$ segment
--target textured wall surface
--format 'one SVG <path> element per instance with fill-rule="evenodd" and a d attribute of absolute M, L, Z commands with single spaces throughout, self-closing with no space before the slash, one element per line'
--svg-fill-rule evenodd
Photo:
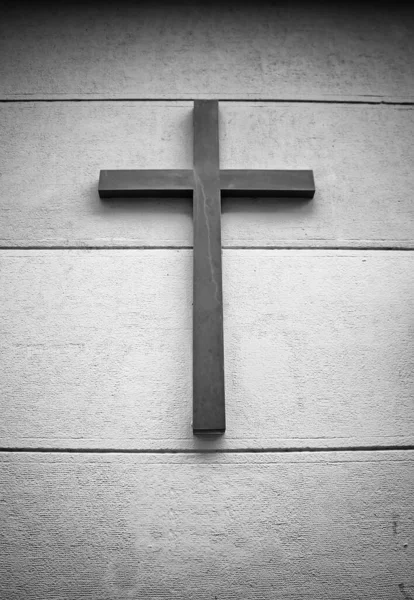
<path fill-rule="evenodd" d="M 221 102 L 220 110 L 221 168 L 314 169 L 317 191 L 313 202 L 225 199 L 223 203 L 223 245 L 228 246 L 326 246 L 413 247 L 414 214 L 412 166 L 414 162 L 414 110 L 412 106 L 384 106 L 300 103 L 274 104 Z M 1 104 L 0 157 L 2 165 L 3 213 L 0 225 L 0 239 L 4 245 L 179 246 L 192 244 L 192 213 L 190 200 L 144 201 L 99 200 L 96 183 L 100 169 L 169 168 L 192 168 L 192 103 L 103 102 L 70 103 Z"/>
<path fill-rule="evenodd" d="M 412 569 L 414 558 L 412 539 L 413 517 L 410 507 L 414 491 L 413 474 L 413 451 L 384 453 L 326 453 L 312 456 L 267 454 L 151 456 L 135 455 L 3 455 L 1 462 L 2 516 L 3 539 L 0 560 L 8 600 L 51 598 L 76 598 L 89 600 L 190 598 L 195 599 L 262 600 L 310 598 L 321 600 L 347 600 L 358 598 L 390 600 L 411 598 L 414 592 Z"/>
<path fill-rule="evenodd" d="M 178 448 L 203 448 L 344 447 L 366 445 L 414 444 L 414 380 L 413 357 L 414 259 L 411 252 L 296 250 L 225 250 L 223 254 L 224 319 L 227 410 L 227 433 L 220 441 L 201 444 L 192 434 L 191 328 L 192 250 L 127 250 L 3 251 L 1 264 L 4 281 L 0 294 L 0 324 L 4 334 L 0 346 L 6 363 L 0 385 L 3 420 L 0 430 L 4 445 L 11 447 Z"/>
<path fill-rule="evenodd" d="M 253 3 L 121 3 L 96 6 L 7 7 L 0 22 L 0 540 L 0 596 L 2 600 L 112 600 L 205 599 L 414 600 L 414 528 L 412 502 L 414 487 L 414 268 L 413 162 L 414 158 L 414 11 L 401 5 L 363 6 L 257 2 Z M 192 168 L 192 101 L 196 98 L 219 98 L 221 168 L 314 169 L 317 191 L 313 202 L 237 199 L 223 201 L 223 272 L 227 434 L 209 441 L 194 438 L 191 431 L 192 261 L 192 212 L 189 200 L 100 201 L 96 190 L 100 168 Z"/>
<path fill-rule="evenodd" d="M 352 8 L 348 2 L 324 3 L 255 1 L 250 3 L 237 1 L 221 2 L 120 2 L 113 7 L 104 2 L 93 6 L 69 7 L 64 3 L 46 7 L 9 8 L 0 33 L 2 40 L 1 50 L 9 60 L 4 60 L 0 72 L 0 93 L 9 98 L 43 98 L 45 94 L 57 98 L 190 98 L 201 97 L 277 99 L 404 100 L 412 100 L 414 95 L 412 66 L 414 61 L 413 14 L 407 3 L 360 3 Z"/>

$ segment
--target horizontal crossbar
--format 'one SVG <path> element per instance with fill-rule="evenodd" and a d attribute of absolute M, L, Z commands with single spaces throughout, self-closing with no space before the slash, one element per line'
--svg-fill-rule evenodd
<path fill-rule="evenodd" d="M 193 170 L 101 170 L 99 182 L 99 194 L 101 198 L 142 197 L 192 197 L 194 186 Z M 315 190 L 313 171 L 309 170 L 220 170 L 220 186 L 222 197 L 274 197 L 313 198 Z"/>

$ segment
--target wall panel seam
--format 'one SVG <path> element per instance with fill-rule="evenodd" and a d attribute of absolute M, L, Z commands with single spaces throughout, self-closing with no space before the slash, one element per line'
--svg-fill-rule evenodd
<path fill-rule="evenodd" d="M 277 448 L 238 448 L 216 449 L 173 449 L 169 448 L 151 449 L 100 448 L 51 448 L 41 447 L 37 448 L 25 447 L 0 447 L 0 453 L 50 453 L 57 454 L 61 453 L 70 454 L 198 454 L 275 454 L 298 453 L 308 453 L 313 454 L 317 453 L 340 452 L 401 452 L 414 450 L 414 445 L 385 445 L 383 446 L 362 446 L 310 448 L 305 447 Z"/>
<path fill-rule="evenodd" d="M 282 250 L 286 251 L 291 250 L 298 251 L 296 250 L 341 251 L 399 251 L 410 252 L 414 251 L 414 240 L 412 241 L 413 246 L 379 246 L 333 245 L 297 245 L 256 246 L 252 245 L 247 246 L 225 245 L 221 246 L 223 250 Z M 82 250 L 86 251 L 97 250 L 162 250 L 192 250 L 194 246 L 186 245 L 164 245 L 166 246 L 144 245 L 137 246 L 131 245 L 108 245 L 102 246 L 86 245 L 72 246 L 56 245 L 52 246 L 34 245 L 16 245 L 12 246 L 8 245 L 0 246 L 0 250 L 9 251 L 18 250 L 22 251 L 39 250 L 45 250 L 50 251 L 57 250 L 78 251 Z"/>
<path fill-rule="evenodd" d="M 224 245 L 221 247 L 225 250 L 303 250 L 321 250 L 332 251 L 339 250 L 380 251 L 405 251 L 409 252 L 414 250 L 414 240 L 413 242 L 413 246 L 400 246 L 396 245 L 386 246 L 376 245 L 378 246 L 362 245 L 358 246 L 354 245 L 294 245 L 254 246 L 248 246 Z M 192 249 L 192 246 L 186 248 Z M 175 246 L 173 249 L 177 249 Z"/>
<path fill-rule="evenodd" d="M 406 101 L 374 99 L 367 100 L 351 99 L 344 100 L 334 99 L 286 99 L 230 98 L 220 98 L 214 98 L 221 103 L 255 103 L 278 104 L 322 104 L 345 105 L 378 105 L 401 106 L 414 106 L 414 100 Z M 191 97 L 183 98 L 179 97 L 175 98 L 130 98 L 126 97 L 120 98 L 78 98 L 74 97 L 70 98 L 0 98 L 0 103 L 4 104 L 11 103 L 45 103 L 58 102 L 62 103 L 105 102 L 137 102 L 146 103 L 150 102 L 157 103 L 182 102 L 191 103 L 196 99 Z"/>

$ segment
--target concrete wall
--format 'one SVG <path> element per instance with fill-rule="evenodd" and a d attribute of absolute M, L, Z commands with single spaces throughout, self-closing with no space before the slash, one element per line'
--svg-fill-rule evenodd
<path fill-rule="evenodd" d="M 124 4 L 113 6 L 8 7 L 1 24 L 0 99 L 0 326 L 1 334 L 0 427 L 0 598 L 7 600 L 241 599 L 414 599 L 413 461 L 414 457 L 414 255 L 413 165 L 414 157 L 414 12 L 404 7 L 278 5 Z M 223 168 L 313 168 L 318 192 L 311 203 L 251 199 L 223 201 L 223 268 L 227 434 L 215 441 L 194 439 L 191 428 L 192 252 L 191 202 L 183 200 L 100 201 L 96 190 L 100 168 L 192 168 L 192 101 L 196 98 L 219 98 L 221 162 Z"/>

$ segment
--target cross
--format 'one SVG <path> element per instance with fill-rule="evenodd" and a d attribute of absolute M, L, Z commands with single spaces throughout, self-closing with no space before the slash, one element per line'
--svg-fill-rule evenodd
<path fill-rule="evenodd" d="M 225 433 L 225 392 L 224 369 L 221 243 L 221 197 L 256 197 L 313 198 L 315 190 L 313 172 L 308 170 L 219 170 L 218 101 L 203 100 L 194 102 L 193 121 L 193 170 L 100 170 L 99 189 L 100 198 L 151 197 L 192 197 L 194 234 L 193 249 L 193 433 L 215 435 Z"/>

